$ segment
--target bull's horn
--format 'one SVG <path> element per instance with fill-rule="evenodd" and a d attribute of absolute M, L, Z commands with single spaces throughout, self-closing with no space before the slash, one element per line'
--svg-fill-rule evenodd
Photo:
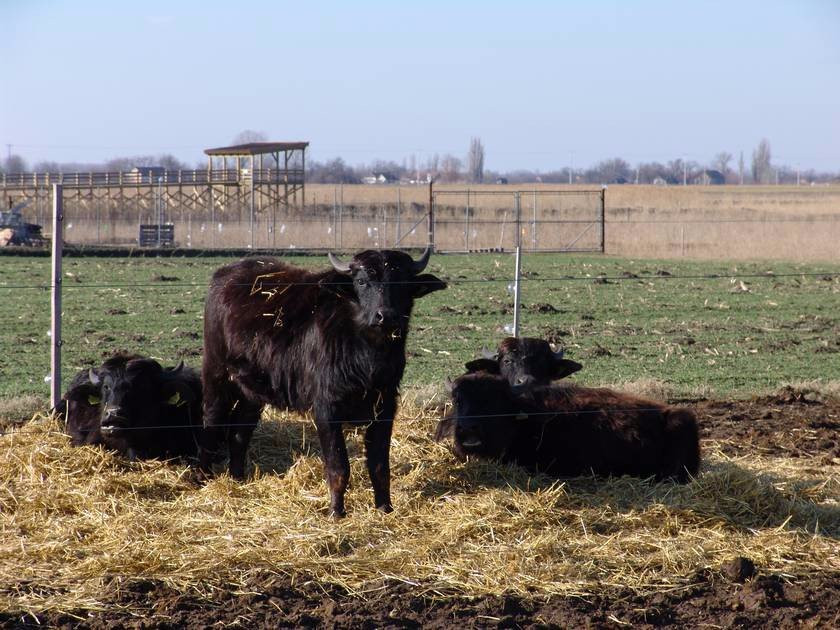
<path fill-rule="evenodd" d="M 335 270 L 342 273 L 346 273 L 350 271 L 350 264 L 343 262 L 331 252 L 328 252 L 328 257 L 331 264 Z"/>
<path fill-rule="evenodd" d="M 178 373 L 182 370 L 184 369 L 185 365 L 183 360 L 180 360 L 178 364 L 174 367 L 169 369 L 170 372 L 174 374 Z"/>
<path fill-rule="evenodd" d="M 88 377 L 92 385 L 98 385 L 100 381 L 100 379 L 98 375 L 95 370 L 91 368 L 88 373 Z"/>
<path fill-rule="evenodd" d="M 418 260 L 413 261 L 413 270 L 415 274 L 419 274 L 423 272 L 427 265 L 431 254 L 431 247 L 427 247 L 421 256 Z"/>
<path fill-rule="evenodd" d="M 553 353 L 555 360 L 561 360 L 564 356 L 565 352 L 564 348 L 559 349 L 561 350 L 555 351 Z"/>
<path fill-rule="evenodd" d="M 486 348 L 482 348 L 482 349 L 481 353 L 483 358 L 491 360 L 496 360 L 498 359 L 498 355 L 490 350 Z"/>

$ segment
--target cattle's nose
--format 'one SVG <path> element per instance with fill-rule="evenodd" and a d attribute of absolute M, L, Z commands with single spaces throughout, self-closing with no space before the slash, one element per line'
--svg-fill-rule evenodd
<path fill-rule="evenodd" d="M 124 425 L 126 420 L 120 408 L 111 407 L 106 409 L 104 413 L 102 423 L 103 427 L 108 426 L 114 427 Z"/>
<path fill-rule="evenodd" d="M 374 320 L 374 325 L 379 326 L 388 326 L 396 324 L 398 320 L 396 311 L 389 309 L 380 309 L 375 313 Z"/>

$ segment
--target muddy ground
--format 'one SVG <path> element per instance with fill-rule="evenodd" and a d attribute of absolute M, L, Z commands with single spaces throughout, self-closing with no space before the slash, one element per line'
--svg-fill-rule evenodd
<path fill-rule="evenodd" d="M 617 590 L 586 597 L 525 598 L 508 596 L 473 598 L 456 597 L 442 598 L 402 583 L 366 599 L 351 597 L 334 588 L 322 589 L 312 584 L 297 586 L 273 576 L 253 580 L 252 594 L 221 594 L 212 601 L 174 591 L 159 583 L 142 582 L 104 593 L 105 611 L 68 613 L 50 612 L 34 617 L 0 612 L 0 627 L 181 628 L 237 627 L 252 628 L 302 627 L 358 628 L 539 627 L 579 627 L 586 628 L 651 627 L 840 628 L 840 574 L 825 573 L 797 578 L 763 574 L 747 559 L 735 559 L 720 572 L 703 571 L 695 575 L 689 587 L 675 591 L 643 595 Z M 774 397 L 740 401 L 694 401 L 705 440 L 715 440 L 724 452 L 733 456 L 759 453 L 770 456 L 815 457 L 834 465 L 840 457 L 840 404 L 819 394 L 790 390 Z"/>

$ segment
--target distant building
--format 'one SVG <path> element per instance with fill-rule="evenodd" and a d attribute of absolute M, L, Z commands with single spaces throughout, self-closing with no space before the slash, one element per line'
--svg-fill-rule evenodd
<path fill-rule="evenodd" d="M 721 185 L 725 184 L 725 176 L 719 170 L 708 169 L 701 172 L 699 175 L 694 178 L 693 183 L 697 185 Z"/>
<path fill-rule="evenodd" d="M 124 181 L 128 183 L 150 183 L 155 182 L 164 177 L 166 170 L 163 166 L 134 166 L 124 177 Z"/>
<path fill-rule="evenodd" d="M 496 184 L 504 185 L 508 184 L 508 179 L 505 177 L 498 177 L 495 181 Z"/>
<path fill-rule="evenodd" d="M 381 172 L 362 178 L 362 183 L 367 184 L 386 184 L 398 182 L 400 180 L 391 173 Z"/>

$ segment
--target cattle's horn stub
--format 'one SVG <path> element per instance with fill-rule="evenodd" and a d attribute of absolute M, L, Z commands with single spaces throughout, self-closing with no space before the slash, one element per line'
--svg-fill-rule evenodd
<path fill-rule="evenodd" d="M 420 258 L 417 260 L 413 261 L 413 270 L 415 274 L 420 274 L 426 267 L 430 258 L 431 252 L 431 247 L 426 247 Z"/>
<path fill-rule="evenodd" d="M 483 358 L 493 360 L 497 360 L 499 356 L 495 353 L 486 348 L 482 348 L 482 349 L 481 353 Z"/>
<path fill-rule="evenodd" d="M 346 273 L 350 271 L 350 264 L 342 262 L 340 259 L 331 252 L 328 252 L 328 257 L 331 264 L 335 270 L 342 273 Z"/>
<path fill-rule="evenodd" d="M 554 351 L 554 357 L 557 361 L 563 358 L 565 353 L 565 349 L 561 349 L 557 351 Z"/>
<path fill-rule="evenodd" d="M 178 373 L 182 370 L 184 369 L 185 365 L 184 361 L 182 359 L 177 365 L 169 370 L 172 373 Z"/>
<path fill-rule="evenodd" d="M 99 377 L 95 370 L 91 368 L 88 373 L 88 377 L 90 381 L 93 385 L 98 385 L 100 381 Z"/>

